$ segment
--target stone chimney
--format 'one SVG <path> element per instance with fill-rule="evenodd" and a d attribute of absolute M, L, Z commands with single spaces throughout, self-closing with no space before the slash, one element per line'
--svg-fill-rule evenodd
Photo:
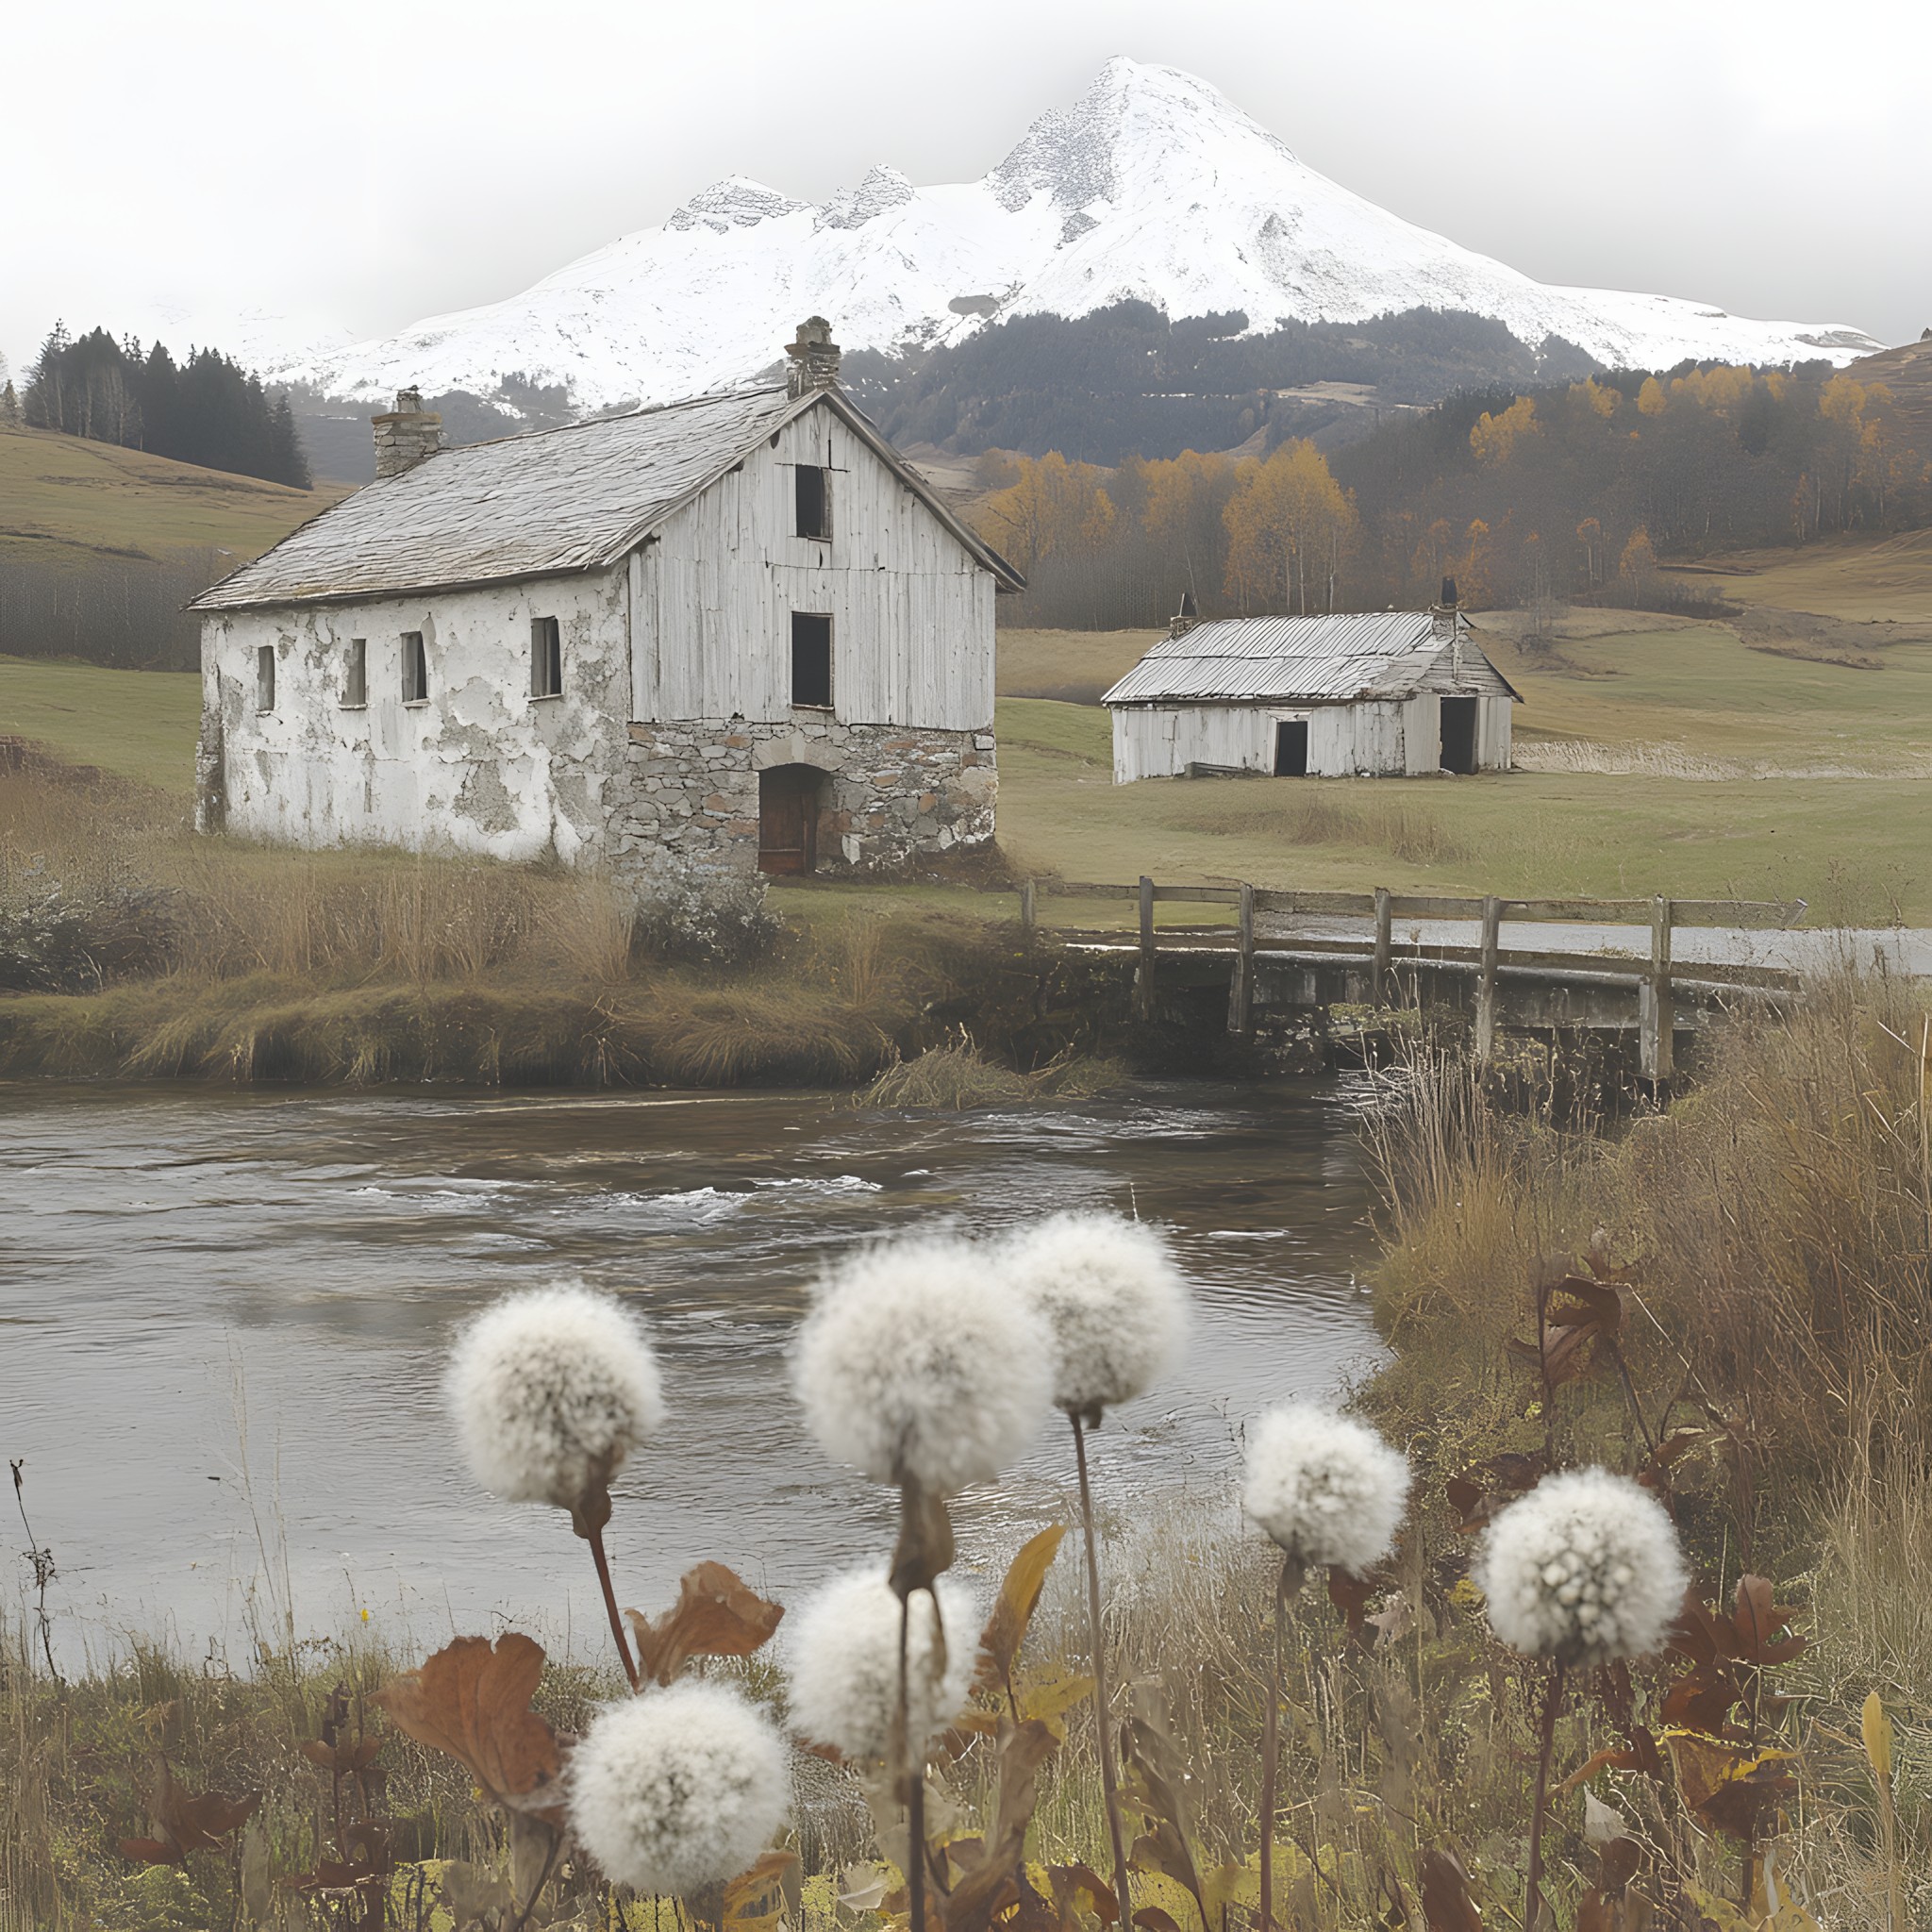
<path fill-rule="evenodd" d="M 791 360 L 787 382 L 788 397 L 796 400 L 816 390 L 836 388 L 842 352 L 831 338 L 831 325 L 825 318 L 814 315 L 799 325 L 796 341 L 787 346 L 786 353 Z"/>
<path fill-rule="evenodd" d="M 393 411 L 373 417 L 376 479 L 380 480 L 404 474 L 441 449 L 441 419 L 440 413 L 424 411 L 419 389 L 409 388 L 397 392 Z"/>
<path fill-rule="evenodd" d="M 1177 640 L 1186 636 L 1195 625 L 1198 621 L 1197 608 L 1192 591 L 1184 591 L 1178 610 L 1171 621 L 1169 634 L 1171 640 Z"/>
<path fill-rule="evenodd" d="M 1444 641 L 1456 641 L 1459 636 L 1457 590 L 1454 576 L 1445 575 L 1441 581 L 1440 601 L 1431 610 L 1433 639 Z"/>

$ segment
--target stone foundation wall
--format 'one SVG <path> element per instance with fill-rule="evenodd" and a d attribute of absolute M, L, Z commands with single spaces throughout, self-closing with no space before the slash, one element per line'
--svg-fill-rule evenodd
<path fill-rule="evenodd" d="M 995 741 L 991 733 L 841 724 L 826 718 L 758 724 L 734 719 L 630 724 L 627 781 L 611 823 L 611 853 L 617 863 L 641 864 L 664 851 L 697 864 L 754 870 L 758 847 L 759 774 L 773 767 L 805 765 L 822 772 L 816 864 L 821 873 L 888 871 L 960 847 L 986 843 L 994 834 L 997 782 Z"/>

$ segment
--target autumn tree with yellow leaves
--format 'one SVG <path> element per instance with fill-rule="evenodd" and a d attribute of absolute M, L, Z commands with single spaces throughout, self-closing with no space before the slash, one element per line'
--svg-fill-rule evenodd
<path fill-rule="evenodd" d="M 1243 611 L 1277 608 L 1295 614 L 1339 608 L 1338 592 L 1341 564 L 1357 541 L 1359 525 L 1355 507 L 1312 442 L 1302 441 L 1285 444 L 1266 459 L 1242 463 L 1223 517 L 1229 540 L 1226 577 L 1227 591 Z"/>

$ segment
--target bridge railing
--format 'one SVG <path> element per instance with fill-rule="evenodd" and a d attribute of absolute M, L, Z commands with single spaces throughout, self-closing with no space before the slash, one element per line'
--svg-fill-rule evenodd
<path fill-rule="evenodd" d="M 1139 959 L 1135 978 L 1135 1008 L 1140 1018 L 1152 1018 L 1158 941 L 1154 908 L 1160 903 L 1232 907 L 1236 911 L 1229 1029 L 1246 1034 L 1252 1025 L 1257 912 L 1372 920 L 1372 982 L 1377 1003 L 1391 995 L 1394 924 L 1398 919 L 1471 920 L 1478 925 L 1475 1051 L 1485 1064 L 1494 1056 L 1501 931 L 1504 922 L 1640 926 L 1650 930 L 1649 960 L 1639 984 L 1641 1061 L 1645 1077 L 1666 1082 L 1674 1070 L 1672 936 L 1676 929 L 1784 930 L 1795 924 L 1806 909 L 1805 901 L 1776 902 L 1674 898 L 1530 899 L 1397 893 L 1379 887 L 1366 893 L 1264 889 L 1244 883 L 1161 885 L 1144 874 L 1134 884 L 1055 880 L 1024 882 L 1019 889 L 1021 923 L 1029 934 L 1041 927 L 1041 898 L 1134 901 L 1139 910 Z"/>

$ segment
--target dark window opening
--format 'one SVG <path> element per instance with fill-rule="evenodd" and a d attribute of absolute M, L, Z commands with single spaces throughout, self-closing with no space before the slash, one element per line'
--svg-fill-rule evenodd
<path fill-rule="evenodd" d="M 1456 774 L 1472 774 L 1477 771 L 1477 698 L 1472 697 L 1445 697 L 1440 700 L 1441 717 L 1441 769 Z"/>
<path fill-rule="evenodd" d="M 272 712 L 275 707 L 275 651 L 274 646 L 261 646 L 257 651 L 257 709 L 262 712 Z"/>
<path fill-rule="evenodd" d="M 823 774 L 812 767 L 793 765 L 767 769 L 759 774 L 759 839 L 758 863 L 760 872 L 782 874 L 809 874 L 815 869 L 819 809 Z"/>
<path fill-rule="evenodd" d="M 560 621 L 553 616 L 532 619 L 531 629 L 531 656 L 530 692 L 533 697 L 560 696 L 563 688 L 560 628 Z"/>
<path fill-rule="evenodd" d="M 824 540 L 831 536 L 829 471 L 818 466 L 799 465 L 795 467 L 796 535 L 807 538 Z"/>
<path fill-rule="evenodd" d="M 426 702 L 429 695 L 428 675 L 424 634 L 419 631 L 402 633 L 402 681 L 403 702 L 407 704 Z"/>
<path fill-rule="evenodd" d="M 367 653 L 366 639 L 353 638 L 349 641 L 342 704 L 346 708 L 365 708 L 367 701 Z"/>
<path fill-rule="evenodd" d="M 1308 769 L 1308 740 L 1309 726 L 1307 721 L 1277 722 L 1275 732 L 1274 774 L 1284 776 L 1307 776 Z"/>
<path fill-rule="evenodd" d="M 832 704 L 832 621 L 829 615 L 794 612 L 791 617 L 791 704 L 796 707 L 829 708 Z"/>

